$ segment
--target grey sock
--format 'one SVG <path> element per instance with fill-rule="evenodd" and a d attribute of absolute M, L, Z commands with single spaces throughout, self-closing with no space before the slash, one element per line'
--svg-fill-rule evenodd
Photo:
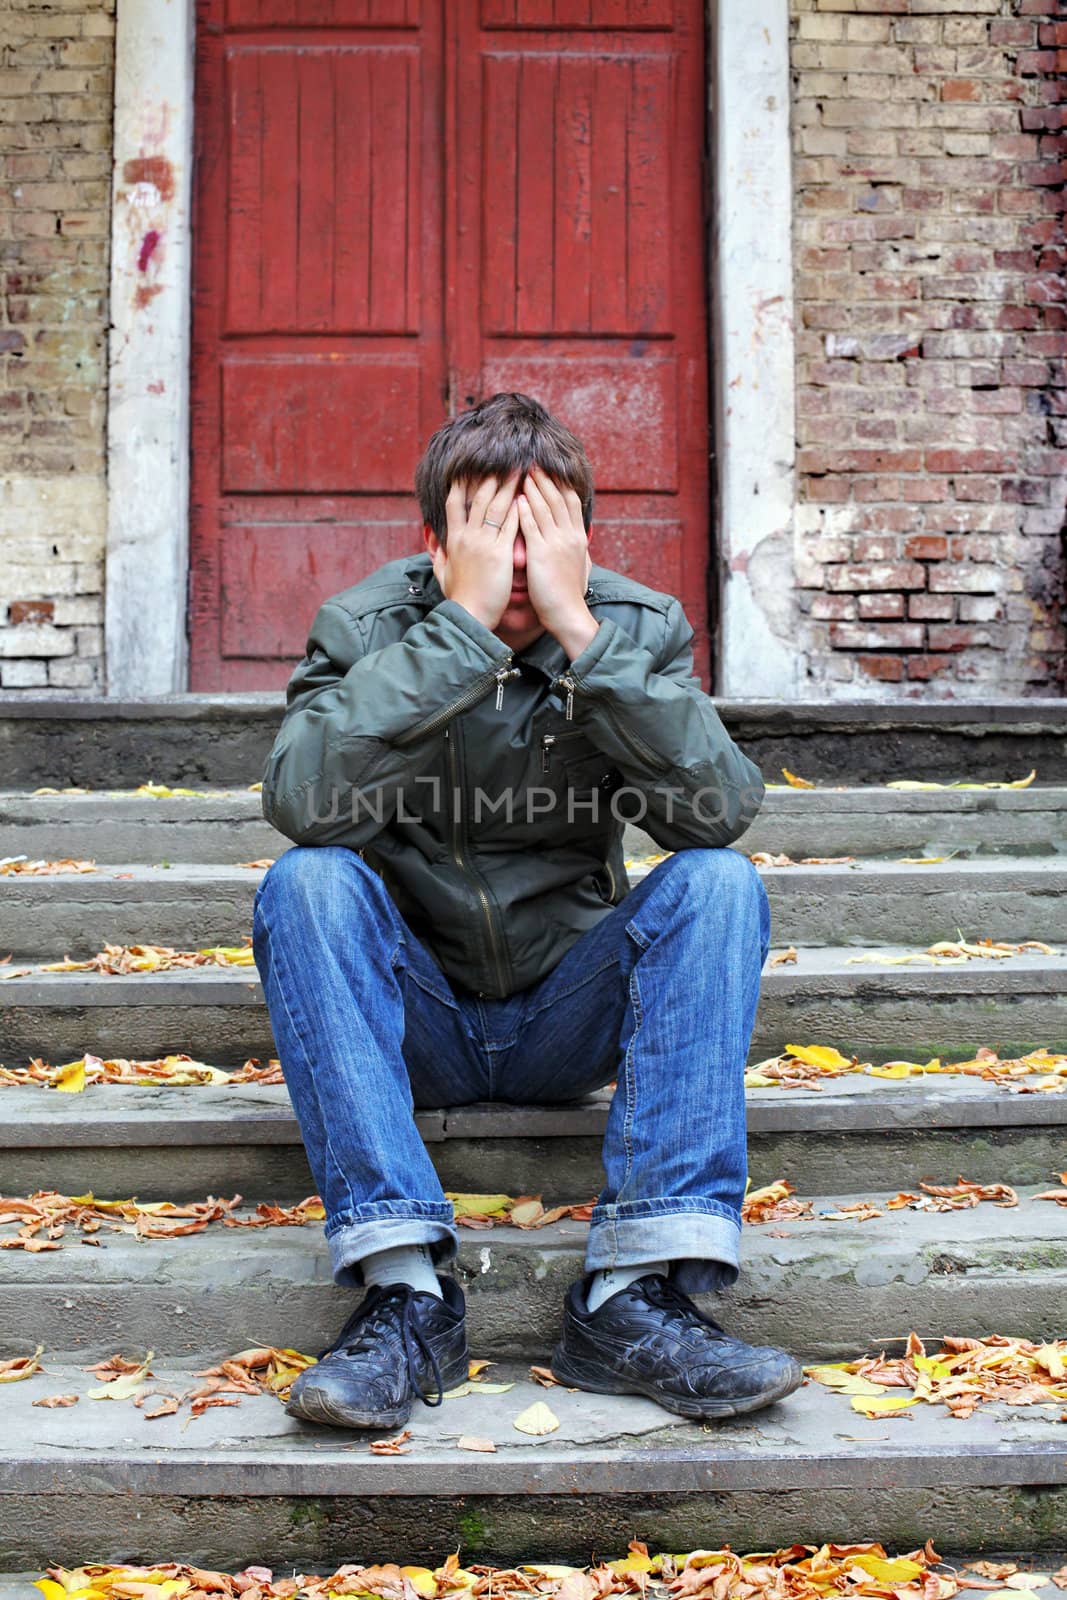
<path fill-rule="evenodd" d="M 443 1298 L 429 1247 L 425 1245 L 409 1245 L 393 1247 L 373 1253 L 361 1259 L 360 1263 L 366 1285 L 408 1284 L 417 1291 L 430 1293 L 439 1298 Z"/>
<path fill-rule="evenodd" d="M 666 1276 L 668 1269 L 667 1262 L 654 1262 L 594 1271 L 586 1296 L 588 1312 L 595 1312 L 606 1300 L 643 1276 L 656 1273 Z"/>

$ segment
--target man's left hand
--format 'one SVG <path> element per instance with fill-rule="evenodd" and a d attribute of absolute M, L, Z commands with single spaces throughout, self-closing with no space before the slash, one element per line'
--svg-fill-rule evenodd
<path fill-rule="evenodd" d="M 570 487 L 559 488 L 536 464 L 525 478 L 517 500 L 520 527 L 526 547 L 526 578 L 531 604 L 547 631 L 559 641 L 571 661 L 589 644 L 599 625 L 583 598 L 592 566 L 579 495 Z"/>

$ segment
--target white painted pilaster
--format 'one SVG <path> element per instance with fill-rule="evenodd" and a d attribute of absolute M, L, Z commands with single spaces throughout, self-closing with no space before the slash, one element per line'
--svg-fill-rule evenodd
<path fill-rule="evenodd" d="M 713 404 L 717 459 L 718 505 L 712 535 L 718 565 L 721 614 L 714 692 L 725 697 L 797 697 L 802 693 L 793 558 L 795 407 L 788 0 L 712 0 L 709 17 L 711 51 L 710 136 L 714 170 L 714 207 L 711 231 Z"/>
<path fill-rule="evenodd" d="M 109 696 L 156 694 L 184 690 L 187 684 L 188 476 L 191 252 L 190 225 L 192 150 L 194 18 L 193 0 L 118 0 L 117 13 L 108 424 L 108 525 L 105 620 Z"/>

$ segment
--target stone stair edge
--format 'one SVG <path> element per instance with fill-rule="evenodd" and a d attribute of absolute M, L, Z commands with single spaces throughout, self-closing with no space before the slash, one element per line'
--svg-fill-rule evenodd
<path fill-rule="evenodd" d="M 544 1390 L 519 1378 L 511 1393 L 446 1401 L 447 1413 L 429 1422 L 413 1414 L 411 1451 L 407 1456 L 378 1458 L 358 1438 L 330 1437 L 293 1423 L 271 1396 L 248 1397 L 232 1412 L 208 1411 L 184 1434 L 179 1416 L 147 1423 L 124 1402 L 87 1409 L 88 1432 L 71 1441 L 68 1413 L 29 1411 L 33 1397 L 61 1390 L 73 1374 L 61 1369 L 8 1386 L 0 1401 L 9 1443 L 0 1448 L 0 1519 L 8 1496 L 43 1498 L 56 1495 L 135 1492 L 143 1515 L 156 1495 L 198 1497 L 487 1495 L 640 1494 L 706 1490 L 888 1489 L 903 1482 L 916 1486 L 1032 1486 L 1067 1484 L 1067 1456 L 1044 1418 L 1022 1415 L 1021 1408 L 982 1407 L 966 1424 L 955 1423 L 938 1408 L 919 1405 L 896 1431 L 857 1415 L 846 1402 L 813 1382 L 757 1417 L 703 1428 L 672 1418 L 651 1401 Z M 561 1420 L 560 1434 L 541 1441 L 516 1437 L 511 1421 L 526 1405 L 549 1398 Z M 489 1457 L 458 1450 L 454 1439 L 470 1432 L 500 1438 L 500 1448 Z"/>
<path fill-rule="evenodd" d="M 0 1149 L 91 1147 L 136 1147 L 157 1143 L 224 1145 L 301 1143 L 285 1086 L 160 1087 L 99 1085 L 73 1097 L 40 1087 L 0 1086 Z M 1014 1093 L 991 1084 L 947 1076 L 892 1085 L 857 1076 L 818 1091 L 757 1089 L 747 1091 L 748 1133 L 834 1133 L 947 1129 L 1067 1126 L 1067 1093 Z M 600 1137 L 606 1122 L 610 1091 L 583 1100 L 546 1106 L 482 1102 L 415 1113 L 423 1141 Z"/>

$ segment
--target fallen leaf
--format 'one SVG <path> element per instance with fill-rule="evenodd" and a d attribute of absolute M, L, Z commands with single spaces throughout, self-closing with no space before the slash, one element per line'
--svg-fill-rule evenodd
<path fill-rule="evenodd" d="M 33 1355 L 14 1358 L 0 1361 L 0 1383 L 16 1382 L 28 1378 L 40 1370 L 40 1359 L 44 1352 L 44 1345 L 38 1345 Z"/>
<path fill-rule="evenodd" d="M 391 1438 L 372 1441 L 369 1446 L 370 1452 L 380 1456 L 395 1456 L 409 1453 L 407 1443 L 412 1437 L 410 1428 Z"/>
<path fill-rule="evenodd" d="M 92 1400 L 119 1400 L 132 1398 L 150 1374 L 150 1364 L 155 1352 L 149 1351 L 143 1362 L 99 1387 L 87 1391 L 86 1397 Z"/>
<path fill-rule="evenodd" d="M 497 1448 L 493 1440 L 470 1435 L 465 1435 L 460 1437 L 457 1443 L 458 1448 L 466 1451 L 482 1453 L 496 1453 Z"/>
<path fill-rule="evenodd" d="M 42 1397 L 31 1401 L 32 1406 L 51 1409 L 58 1408 L 67 1408 L 77 1403 L 79 1399 L 78 1394 L 60 1394 Z"/>
<path fill-rule="evenodd" d="M 529 1375 L 533 1381 L 543 1387 L 561 1386 L 559 1382 L 548 1368 L 542 1366 L 532 1365 L 529 1369 Z"/>
<path fill-rule="evenodd" d="M 517 1430 L 529 1435 L 540 1436 L 557 1430 L 560 1425 L 559 1420 L 544 1402 L 536 1401 L 513 1420 L 513 1425 Z"/>

